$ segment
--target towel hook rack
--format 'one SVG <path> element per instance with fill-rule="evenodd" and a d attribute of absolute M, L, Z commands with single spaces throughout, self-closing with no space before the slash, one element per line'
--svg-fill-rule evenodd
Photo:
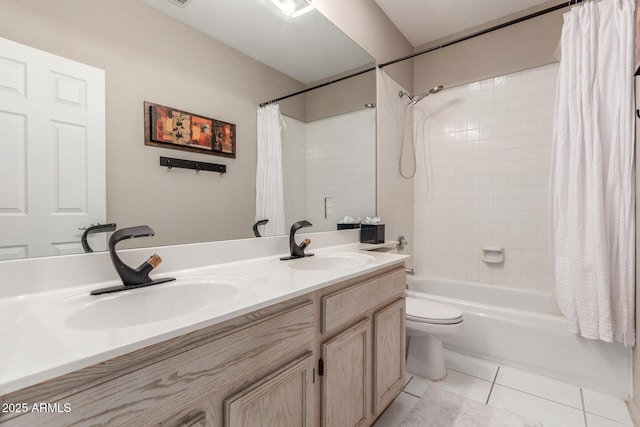
<path fill-rule="evenodd" d="M 173 168 L 182 168 L 195 170 L 197 174 L 200 170 L 208 171 L 217 172 L 221 174 L 222 177 L 226 172 L 226 165 L 211 163 L 196 161 L 185 160 L 183 159 L 171 158 L 160 156 L 160 166 L 166 166 L 169 170 Z"/>

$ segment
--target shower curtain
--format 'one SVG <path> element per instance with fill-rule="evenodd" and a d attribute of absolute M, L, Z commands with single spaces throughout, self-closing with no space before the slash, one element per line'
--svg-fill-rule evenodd
<path fill-rule="evenodd" d="M 586 338 L 622 342 L 627 347 L 635 344 L 634 315 L 635 233 L 634 114 L 633 67 L 634 12 L 635 0 L 601 0 L 586 2 L 565 14 L 561 40 L 561 56 L 555 106 L 550 191 L 551 252 L 558 303 L 572 330 Z"/>
<path fill-rule="evenodd" d="M 269 221 L 261 232 L 262 236 L 271 236 L 285 234 L 285 215 L 283 189 L 281 126 L 282 120 L 278 104 L 272 104 L 257 110 L 257 155 L 255 221 L 266 219 Z"/>

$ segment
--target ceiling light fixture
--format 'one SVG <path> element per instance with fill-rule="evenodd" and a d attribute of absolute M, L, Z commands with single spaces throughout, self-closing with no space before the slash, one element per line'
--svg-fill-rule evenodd
<path fill-rule="evenodd" d="M 171 2 L 180 7 L 184 7 L 192 0 L 170 0 Z"/>
<path fill-rule="evenodd" d="M 286 16 L 296 17 L 308 12 L 314 8 L 309 0 L 271 0 L 273 4 L 275 4 Z"/>

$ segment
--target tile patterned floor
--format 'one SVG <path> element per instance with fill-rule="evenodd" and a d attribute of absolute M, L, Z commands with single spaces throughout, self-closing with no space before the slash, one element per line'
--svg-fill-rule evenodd
<path fill-rule="evenodd" d="M 437 382 L 438 387 L 480 402 L 521 414 L 533 421 L 542 422 L 545 427 L 620 427 L 633 425 L 624 401 L 593 391 L 509 367 L 445 350 L 445 357 L 447 364 L 447 378 Z M 373 427 L 398 427 L 406 416 L 433 382 L 407 373 L 405 389 L 376 422 Z"/>

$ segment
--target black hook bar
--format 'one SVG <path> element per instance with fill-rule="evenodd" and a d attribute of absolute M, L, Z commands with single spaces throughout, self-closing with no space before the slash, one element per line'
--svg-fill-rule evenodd
<path fill-rule="evenodd" d="M 202 170 L 206 171 L 219 172 L 221 175 L 226 173 L 226 165 L 195 161 L 192 161 L 181 159 L 164 157 L 160 156 L 160 166 L 165 166 L 170 169 L 174 167 L 179 168 L 192 169 L 198 172 Z"/>

